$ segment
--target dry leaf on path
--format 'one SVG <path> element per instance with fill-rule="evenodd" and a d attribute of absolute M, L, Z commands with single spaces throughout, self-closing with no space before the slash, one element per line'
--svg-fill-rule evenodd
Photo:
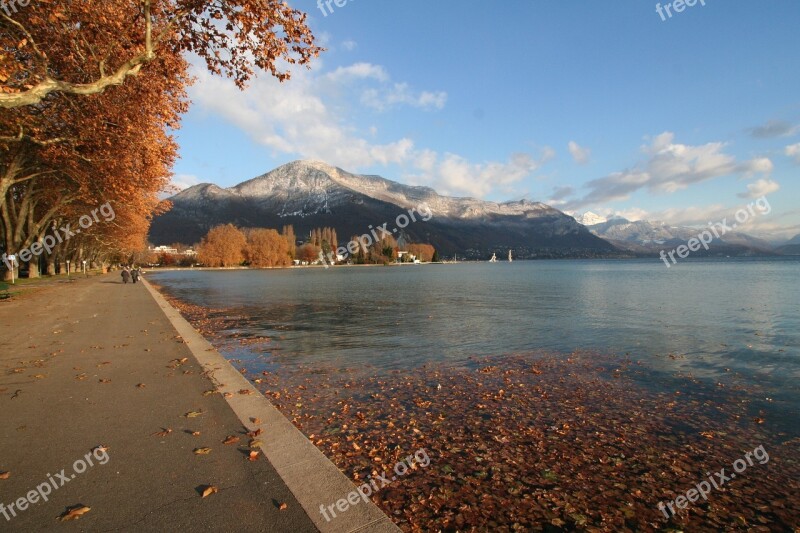
<path fill-rule="evenodd" d="M 203 414 L 203 412 L 201 411 L 192 411 L 188 412 L 184 415 L 183 416 L 187 418 L 192 418 L 197 417 Z"/>
<path fill-rule="evenodd" d="M 240 438 L 239 437 L 234 435 L 229 435 L 223 442 L 223 444 L 234 444 L 238 442 L 239 442 Z"/>
<path fill-rule="evenodd" d="M 82 505 L 78 505 L 73 507 L 58 517 L 60 521 L 65 521 L 79 519 L 83 515 L 89 512 L 91 509 L 90 507 Z"/>
<path fill-rule="evenodd" d="M 259 452 L 257 451 L 251 451 L 248 456 L 248 460 L 251 461 L 256 461 L 259 455 Z"/>
<path fill-rule="evenodd" d="M 161 428 L 164 430 L 151 434 L 154 436 L 164 437 L 168 435 L 172 432 L 172 428 Z"/>
<path fill-rule="evenodd" d="M 192 451 L 196 455 L 209 455 L 212 450 L 211 448 L 207 447 L 203 447 L 201 448 L 197 448 Z"/>
<path fill-rule="evenodd" d="M 286 510 L 288 508 L 288 504 L 284 502 L 285 503 L 281 503 L 279 507 L 279 510 Z"/>
<path fill-rule="evenodd" d="M 202 489 L 201 498 L 205 498 L 210 495 L 218 492 L 218 491 L 217 487 L 209 485 Z"/>
<path fill-rule="evenodd" d="M 0 472 L 0 479 L 4 480 L 9 479 L 10 475 L 10 472 L 6 471 L 2 472 Z"/>

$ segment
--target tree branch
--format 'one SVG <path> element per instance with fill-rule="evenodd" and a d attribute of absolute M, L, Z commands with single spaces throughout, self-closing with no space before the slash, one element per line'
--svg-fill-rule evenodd
<path fill-rule="evenodd" d="M 28 90 L 14 93 L 0 93 L 0 108 L 13 108 L 40 103 L 49 94 L 56 91 L 70 94 L 87 95 L 102 93 L 108 87 L 114 85 L 122 85 L 127 77 L 138 75 L 142 66 L 154 60 L 156 56 L 153 46 L 152 35 L 151 0 L 144 0 L 145 32 L 145 51 L 127 61 L 112 74 L 103 76 L 91 83 L 73 83 L 54 79 L 49 76 Z M 31 38 L 32 45 L 41 59 L 46 58 L 38 49 Z M 9 19 L 23 31 L 28 34 L 27 30 L 14 20 Z"/>

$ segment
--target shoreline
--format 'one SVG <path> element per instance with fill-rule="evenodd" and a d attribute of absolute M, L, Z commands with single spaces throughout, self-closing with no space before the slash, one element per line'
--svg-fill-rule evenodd
<path fill-rule="evenodd" d="M 530 529 L 544 526 L 582 530 L 600 527 L 629 528 L 652 531 L 670 528 L 711 531 L 736 523 L 736 515 L 748 517 L 738 528 L 744 532 L 757 524 L 779 532 L 800 515 L 800 438 L 782 437 L 751 415 L 745 403 L 752 393 L 732 388 L 723 402 L 718 389 L 699 390 L 690 375 L 676 381 L 684 385 L 673 390 L 651 391 L 637 383 L 642 371 L 636 362 L 621 357 L 612 361 L 597 354 L 475 359 L 473 368 L 454 369 L 430 363 L 410 371 L 387 371 L 374 376 L 349 369 L 309 367 L 264 371 L 260 358 L 245 354 L 269 353 L 270 339 L 241 338 L 223 331 L 236 317 L 225 318 L 225 312 L 176 303 L 184 315 L 284 413 L 353 479 L 362 479 L 379 465 L 392 464 L 399 454 L 422 446 L 430 453 L 431 467 L 404 478 L 399 486 L 386 489 L 376 502 L 405 530 L 510 528 L 517 524 Z M 734 487 L 752 496 L 745 502 L 735 502 L 727 489 L 667 520 L 658 509 L 659 502 L 669 502 L 703 478 L 702 473 L 723 467 L 758 445 L 765 445 L 771 459 Z M 425 504 L 417 501 L 419 494 L 428 494 Z M 597 492 L 583 491 L 589 485 Z"/>

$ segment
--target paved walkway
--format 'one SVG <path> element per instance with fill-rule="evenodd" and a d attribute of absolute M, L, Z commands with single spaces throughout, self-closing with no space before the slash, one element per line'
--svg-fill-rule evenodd
<path fill-rule="evenodd" d="M 215 367 L 234 388 L 241 386 L 232 375 L 242 378 L 184 323 L 181 336 L 166 314 L 166 302 L 156 300 L 142 283 L 123 285 L 116 273 L 57 284 L 15 301 L 0 303 L 0 505 L 0 530 L 40 530 L 58 526 L 57 517 L 70 507 L 84 504 L 92 509 L 75 521 L 64 523 L 72 530 L 111 531 L 318 531 L 393 530 L 393 525 L 370 503 L 339 523 L 323 524 L 309 509 L 347 495 L 348 481 L 316 448 L 269 449 L 285 440 L 271 440 L 270 427 L 280 428 L 281 438 L 303 439 L 259 394 L 226 399 L 219 393 L 203 394 L 211 389 L 226 390 L 218 375 L 207 377 L 210 357 L 216 357 Z M 248 431 L 258 427 L 242 416 L 251 407 L 250 413 L 265 412 L 271 423 L 259 438 L 268 458 L 297 454 L 292 458 L 306 469 L 325 472 L 323 494 L 313 487 L 308 492 L 283 460 L 247 460 Z M 219 491 L 201 499 L 201 490 L 210 484 Z M 222 444 L 230 434 L 240 438 L 236 444 Z M 212 448 L 209 454 L 196 455 L 194 449 Z M 209 353 L 198 356 L 199 345 Z M 92 450 L 100 444 L 108 450 Z"/>

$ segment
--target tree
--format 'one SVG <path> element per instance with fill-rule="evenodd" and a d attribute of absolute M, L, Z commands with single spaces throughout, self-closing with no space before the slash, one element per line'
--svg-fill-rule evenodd
<path fill-rule="evenodd" d="M 284 225 L 282 230 L 282 234 L 287 242 L 290 259 L 295 259 L 296 255 L 296 238 L 293 226 L 291 225 Z"/>
<path fill-rule="evenodd" d="M 92 226 L 90 240 L 82 231 L 81 236 L 59 246 L 56 254 L 60 260 L 105 250 L 105 254 L 123 255 L 142 248 L 152 214 L 167 205 L 159 201 L 158 192 L 168 184 L 178 147 L 167 130 L 178 128 L 180 115 L 188 108 L 183 88 L 189 79 L 186 73 L 188 65 L 180 56 L 166 57 L 151 67 L 153 77 L 136 79 L 117 90 L 82 98 L 53 95 L 38 105 L 15 108 L 0 113 L 0 226 L 4 244 L 10 252 L 16 252 L 45 237 L 52 224 L 72 223 L 101 204 L 111 203 L 117 216 L 113 222 Z"/>
<path fill-rule="evenodd" d="M 433 246 L 429 244 L 409 244 L 408 249 L 409 253 L 413 255 L 422 262 L 428 262 L 432 261 L 434 256 L 436 252 Z"/>
<path fill-rule="evenodd" d="M 298 248 L 297 253 L 297 259 L 310 263 L 312 263 L 319 260 L 320 248 L 310 243 L 307 243 Z"/>
<path fill-rule="evenodd" d="M 247 242 L 244 234 L 231 224 L 217 226 L 211 229 L 201 242 L 198 251 L 198 258 L 199 262 L 212 267 L 223 267 L 238 266 L 244 261 Z"/>
<path fill-rule="evenodd" d="M 273 229 L 253 229 L 248 231 L 246 250 L 246 257 L 251 266 L 260 267 L 286 266 L 291 264 L 289 253 L 289 247 L 286 239 Z"/>
<path fill-rule="evenodd" d="M 278 0 L 50 0 L 31 3 L 10 13 L 6 1 L 0 18 L 0 107 L 11 108 L 38 104 L 52 94 L 92 95 L 101 93 L 109 87 L 123 85 L 128 78 L 154 75 L 152 66 L 166 57 L 191 52 L 199 56 L 211 73 L 232 78 L 239 88 L 244 87 L 257 69 L 267 71 L 281 81 L 289 79 L 291 73 L 281 65 L 305 65 L 322 50 L 314 44 L 313 34 L 306 24 L 306 14 Z"/>

